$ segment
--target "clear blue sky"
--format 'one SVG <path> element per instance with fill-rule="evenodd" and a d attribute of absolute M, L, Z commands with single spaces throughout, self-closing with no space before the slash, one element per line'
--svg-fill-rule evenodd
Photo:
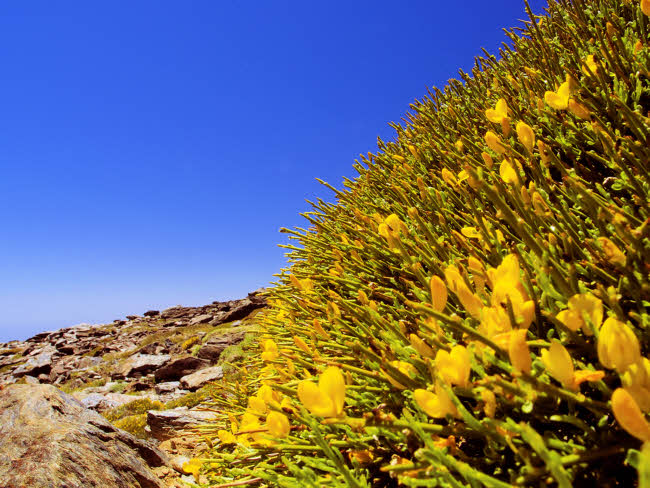
<path fill-rule="evenodd" d="M 0 341 L 26 338 L 38 332 L 81 323 L 104 323 L 123 316 L 179 304 L 196 305 L 238 297 L 267 284 L 285 263 L 279 228 L 305 224 L 298 214 L 310 209 L 305 200 L 332 196 L 314 180 L 317 176 L 339 187 L 343 176 L 355 177 L 352 165 L 358 154 L 376 150 L 376 136 L 392 139 L 389 121 L 399 121 L 411 103 L 433 85 L 441 87 L 462 68 L 469 71 L 482 46 L 494 53 L 505 38 L 501 28 L 515 26 L 524 16 L 523 0 L 453 2 L 425 1 L 206 1 L 153 1 L 128 2 L 37 1 L 0 4 L 0 221 L 3 225 L 0 240 Z M 532 0 L 534 11 L 541 12 L 544 0 Z"/>

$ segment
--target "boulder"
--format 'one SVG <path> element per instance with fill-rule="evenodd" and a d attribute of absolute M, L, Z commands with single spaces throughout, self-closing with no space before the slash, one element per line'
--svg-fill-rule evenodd
<path fill-rule="evenodd" d="M 151 395 L 131 395 L 109 392 L 104 394 L 95 392 L 87 395 L 76 393 L 72 395 L 79 400 L 84 407 L 101 412 L 103 412 L 132 402 L 138 400 L 147 399 L 151 399 Z"/>
<path fill-rule="evenodd" d="M 237 320 L 245 318 L 252 312 L 257 309 L 262 308 L 266 305 L 266 301 L 261 297 L 254 296 L 237 301 L 235 306 L 230 309 L 222 318 L 223 323 Z"/>
<path fill-rule="evenodd" d="M 85 408 L 72 397 L 49 385 L 10 385 L 0 391 L 0 478 L 3 488 L 45 487 L 52 488 L 163 488 L 163 484 L 151 471 L 150 467 L 168 465 L 167 457 L 152 445 L 116 428 L 98 414 Z"/>
<path fill-rule="evenodd" d="M 160 312 L 156 310 L 151 310 L 144 312 L 143 316 L 144 315 L 146 317 L 154 317 L 160 315 Z"/>
<path fill-rule="evenodd" d="M 201 314 L 191 319 L 189 323 L 190 326 L 208 322 L 212 320 L 213 316 L 212 314 Z"/>
<path fill-rule="evenodd" d="M 155 385 L 155 392 L 158 394 L 172 393 L 180 388 L 180 381 L 172 381 L 170 382 L 165 382 Z"/>
<path fill-rule="evenodd" d="M 186 407 L 178 407 L 173 409 L 162 411 L 151 410 L 147 412 L 147 422 L 149 429 L 151 435 L 157 439 L 162 441 L 175 436 L 177 432 L 210 419 L 214 418 L 214 413 L 196 410 L 190 410 Z"/>
<path fill-rule="evenodd" d="M 40 374 L 49 374 L 52 367 L 53 356 L 56 352 L 55 348 L 49 345 L 45 347 L 33 357 L 27 360 L 26 362 L 14 369 L 13 374 L 16 377 L 27 375 L 36 376 Z"/>
<path fill-rule="evenodd" d="M 242 341 L 245 335 L 245 331 L 239 331 L 223 334 L 210 336 L 204 345 L 198 350 L 197 357 L 209 360 L 214 363 L 218 360 L 221 354 L 228 346 L 235 345 Z"/>
<path fill-rule="evenodd" d="M 180 379 L 180 383 L 183 388 L 190 390 L 196 390 L 208 382 L 217 380 L 223 378 L 223 369 L 220 365 L 203 369 L 189 375 L 184 376 Z"/>
<path fill-rule="evenodd" d="M 114 377 L 133 377 L 142 376 L 154 371 L 170 361 L 171 356 L 167 355 L 135 354 L 128 359 L 116 373 Z"/>
<path fill-rule="evenodd" d="M 191 356 L 186 356 L 174 360 L 155 371 L 154 375 L 157 383 L 158 382 L 177 380 L 193 372 L 209 365 L 209 361 Z"/>

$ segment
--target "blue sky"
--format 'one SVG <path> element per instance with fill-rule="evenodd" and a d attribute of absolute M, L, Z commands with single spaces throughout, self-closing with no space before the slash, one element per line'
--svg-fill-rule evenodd
<path fill-rule="evenodd" d="M 428 86 L 442 86 L 462 68 L 468 71 L 482 46 L 494 54 L 505 38 L 501 28 L 515 26 L 525 17 L 523 1 L 461 2 L 422 1 L 261 1 L 253 2 L 209 1 L 175 2 L 158 0 L 131 2 L 6 2 L 0 5 L 0 221 L 3 227 L 0 236 L 0 341 L 26 338 L 38 332 L 81 323 L 99 323 L 177 304 L 196 305 L 238 297 L 268 283 L 285 264 L 279 228 L 305 224 L 298 213 L 310 210 L 304 199 L 332 198 L 315 180 L 317 176 L 339 187 L 343 176 L 355 177 L 352 165 L 359 153 L 374 152 L 377 138 L 392 139 L 389 121 L 399 121 L 414 100 L 423 97 Z M 534 11 L 540 13 L 545 1 L 531 1 Z"/>

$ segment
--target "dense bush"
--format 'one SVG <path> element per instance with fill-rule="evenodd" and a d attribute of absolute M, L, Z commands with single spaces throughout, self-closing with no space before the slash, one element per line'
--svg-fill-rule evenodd
<path fill-rule="evenodd" d="M 474 70 L 413 105 L 394 142 L 380 142 L 378 153 L 362 156 L 355 166 L 360 175 L 336 193 L 337 204 L 318 202 L 306 216 L 309 229 L 286 230 L 297 240 L 289 255 L 290 265 L 270 293 L 271 309 L 265 314 L 260 356 L 234 388 L 220 425 L 202 429 L 216 447 L 201 469 L 213 482 L 292 487 L 355 486 L 631 486 L 639 476 L 648 487 L 649 455 L 641 443 L 650 440 L 650 362 L 647 358 L 650 320 L 649 168 L 650 164 L 650 2 L 634 0 L 551 1 L 545 17 L 531 17 L 522 29 L 510 33 L 512 47 L 504 46 L 500 61 L 491 56 L 478 59 Z"/>

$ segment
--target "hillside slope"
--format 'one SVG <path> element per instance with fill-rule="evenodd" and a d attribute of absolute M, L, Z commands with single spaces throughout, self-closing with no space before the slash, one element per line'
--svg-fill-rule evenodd
<path fill-rule="evenodd" d="M 650 465 L 650 423 L 650 363 L 646 356 L 650 342 L 650 119 L 650 4 L 645 0 L 551 1 L 546 17 L 531 17 L 520 30 L 509 33 L 514 47 L 504 47 L 501 58 L 479 58 L 473 71 L 412 106 L 394 142 L 380 142 L 378 153 L 360 157 L 357 178 L 336 191 L 337 204 L 320 202 L 306 215 L 310 228 L 287 230 L 297 242 L 289 247 L 291 265 L 271 292 L 270 309 L 265 314 L 259 361 L 213 429 L 214 451 L 208 463 L 192 462 L 198 480 L 224 484 L 300 487 L 347 486 L 632 486 L 639 474 L 645 481 Z"/>

